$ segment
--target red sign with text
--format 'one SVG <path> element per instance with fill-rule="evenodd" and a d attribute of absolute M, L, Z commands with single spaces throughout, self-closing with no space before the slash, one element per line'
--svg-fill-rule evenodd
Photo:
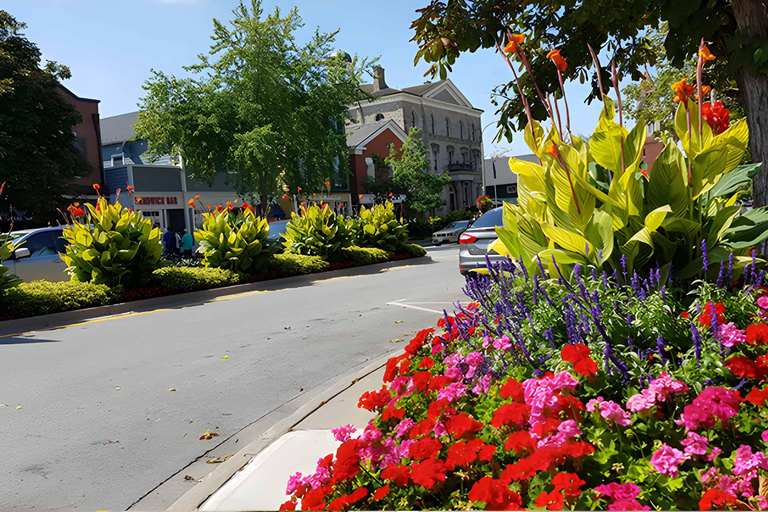
<path fill-rule="evenodd" d="M 178 204 L 178 197 L 160 197 L 142 197 L 140 201 L 137 201 L 138 204 L 143 205 L 174 205 Z"/>

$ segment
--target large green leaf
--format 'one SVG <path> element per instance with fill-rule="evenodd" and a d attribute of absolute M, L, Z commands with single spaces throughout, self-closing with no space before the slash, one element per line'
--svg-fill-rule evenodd
<path fill-rule="evenodd" d="M 688 199 L 683 176 L 687 172 L 683 155 L 676 145 L 669 143 L 657 158 L 648 174 L 649 180 L 646 189 L 646 198 L 649 208 L 655 209 L 661 206 L 670 205 L 673 215 L 682 215 L 688 211 Z"/>
<path fill-rule="evenodd" d="M 762 167 L 762 162 L 748 164 L 737 167 L 732 171 L 724 175 L 708 192 L 706 196 L 708 200 L 717 197 L 730 195 L 749 183 L 753 177 L 759 173 Z"/>
<path fill-rule="evenodd" d="M 723 232 L 722 237 L 726 242 L 726 245 L 732 249 L 741 249 L 750 248 L 768 238 L 768 207 L 753 209 L 738 217 L 733 221 L 730 227 Z"/>
<path fill-rule="evenodd" d="M 573 231 L 557 227 L 552 225 L 542 224 L 541 227 L 545 235 L 553 242 L 562 248 L 568 251 L 580 254 L 586 257 L 588 253 L 594 252 L 594 246 L 585 238 L 579 234 Z"/>

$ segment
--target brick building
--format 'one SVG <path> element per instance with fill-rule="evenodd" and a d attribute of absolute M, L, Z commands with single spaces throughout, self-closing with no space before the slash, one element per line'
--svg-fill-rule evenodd
<path fill-rule="evenodd" d="M 90 175 L 79 176 L 74 180 L 67 187 L 75 197 L 88 200 L 93 200 L 97 198 L 92 187 L 94 183 L 104 185 L 101 149 L 99 106 L 100 100 L 79 97 L 64 86 L 60 85 L 60 91 L 65 100 L 75 107 L 82 117 L 82 121 L 72 128 L 77 138 L 77 146 L 92 168 Z"/>

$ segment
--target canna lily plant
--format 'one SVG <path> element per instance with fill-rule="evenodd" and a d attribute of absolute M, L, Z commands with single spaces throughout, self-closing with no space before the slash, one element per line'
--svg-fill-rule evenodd
<path fill-rule="evenodd" d="M 619 112 L 599 81 L 603 104 L 597 127 L 588 142 L 571 134 L 568 108 L 565 100 L 566 127 L 563 131 L 556 97 L 539 95 L 552 120 L 548 131 L 532 118 L 528 102 L 517 85 L 529 120 L 523 139 L 539 159 L 539 164 L 511 158 L 509 167 L 518 177 L 518 205 L 504 204 L 504 226 L 496 229 L 499 239 L 488 248 L 517 259 L 531 271 L 545 265 L 551 277 L 559 270 L 567 275 L 576 263 L 598 269 L 646 274 L 656 266 L 682 280 L 718 275 L 726 266 L 736 276 L 748 265 L 764 265 L 751 249 L 768 236 L 768 208 L 758 208 L 740 216 L 739 191 L 759 170 L 759 164 L 738 167 L 748 143 L 748 127 L 744 118 L 730 125 L 721 105 L 696 102 L 710 88 L 701 86 L 702 65 L 713 57 L 701 41 L 697 85 L 693 87 L 682 80 L 673 86 L 679 106 L 675 116 L 675 126 L 682 150 L 675 142 L 669 142 L 649 170 L 642 160 L 647 128 L 641 123 L 628 130 L 623 119 L 618 77 L 614 65 L 612 83 L 617 95 Z M 502 52 L 517 79 L 512 59 L 518 58 L 533 79 L 519 35 L 508 34 L 510 41 Z M 565 101 L 562 73 L 567 69 L 566 59 L 555 50 L 548 55 L 555 65 Z M 593 51 L 596 70 L 600 65 Z"/>
<path fill-rule="evenodd" d="M 7 290 L 21 283 L 23 281 L 15 275 L 8 273 L 9 268 L 2 265 L 2 262 L 8 260 L 12 255 L 15 249 L 11 238 L 0 234 L 0 297 Z M 5 182 L 0 185 L 0 194 L 1 196 L 5 186 Z"/>

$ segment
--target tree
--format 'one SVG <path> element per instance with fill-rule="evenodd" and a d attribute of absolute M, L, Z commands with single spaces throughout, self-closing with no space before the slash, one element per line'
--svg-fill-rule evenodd
<path fill-rule="evenodd" d="M 0 212 L 7 212 L 10 205 L 29 216 L 47 215 L 48 220 L 55 219 L 55 207 L 61 206 L 67 182 L 79 175 L 91 174 L 91 168 L 76 146 L 76 137 L 72 130 L 82 120 L 80 114 L 61 94 L 59 81 L 71 77 L 69 68 L 49 60 L 41 65 L 41 53 L 38 47 L 22 34 L 26 26 L 4 10 L 0 10 L 0 183 L 7 182 L 5 196 L 0 199 Z"/>
<path fill-rule="evenodd" d="M 560 89 L 556 68 L 547 59 L 548 50 L 555 48 L 560 50 L 568 65 L 565 78 L 578 78 L 583 82 L 589 78 L 588 70 L 593 68 L 588 44 L 599 54 L 607 54 L 614 59 L 618 68 L 635 80 L 641 80 L 645 65 L 659 65 L 652 38 L 665 22 L 670 27 L 664 39 L 665 53 L 672 65 L 680 69 L 687 58 L 696 53 L 701 38 L 706 39 L 717 58 L 719 73 L 712 87 L 722 90 L 721 81 L 733 76 L 738 86 L 739 99 L 749 123 L 751 152 L 755 161 L 768 161 L 768 90 L 768 8 L 763 0 L 693 0 L 686 2 L 671 0 L 647 0 L 643 2 L 567 0 L 469 0 L 460 2 L 432 0 L 428 6 L 419 10 L 420 16 L 413 24 L 415 39 L 420 45 L 416 58 L 432 63 L 431 72 L 444 77 L 462 52 L 504 45 L 506 32 L 527 34 L 526 49 L 533 73 L 543 94 L 552 93 Z M 502 101 L 499 110 L 500 135 L 511 137 L 515 121 L 519 130 L 527 121 L 513 81 L 496 89 Z M 533 93 L 533 84 L 527 75 L 520 80 L 535 119 L 546 118 L 546 108 Z M 755 199 L 758 204 L 768 204 L 768 171 L 764 170 L 755 179 Z M 598 81 L 592 76 L 593 91 L 587 100 L 600 99 Z M 600 70 L 603 83 L 610 83 L 607 63 Z"/>
<path fill-rule="evenodd" d="M 272 200 L 286 191 L 320 190 L 325 181 L 344 173 L 349 160 L 343 125 L 348 118 L 347 105 L 366 97 L 360 87 L 362 73 L 371 63 L 345 60 L 342 52 L 332 53 L 336 33 L 315 32 L 306 45 L 298 46 L 294 35 L 303 25 L 296 8 L 283 18 L 279 9 L 264 18 L 260 2 L 253 0 L 249 8 L 242 3 L 233 11 L 234 17 L 229 27 L 215 19 L 210 53 L 199 57 L 200 63 L 183 68 L 193 76 L 180 78 L 155 71 L 144 87 L 148 94 L 142 100 L 135 136 L 148 140 L 148 158 L 155 159 L 163 155 L 179 157 L 192 176 L 211 182 L 218 172 L 228 172 L 236 191 L 242 196 L 258 198 L 262 215 L 267 215 Z"/>
<path fill-rule="evenodd" d="M 406 139 L 399 150 L 394 147 L 390 148 L 390 155 L 383 160 L 384 165 L 393 169 L 393 179 L 384 178 L 368 179 L 364 180 L 363 185 L 366 190 L 385 200 L 390 196 L 405 196 L 404 205 L 408 219 L 414 214 L 421 215 L 445 204 L 441 197 L 441 193 L 451 180 L 447 173 L 437 174 L 430 174 L 429 169 L 428 151 L 424 146 L 421 136 L 421 129 L 411 128 Z M 380 165 L 376 165 L 377 171 Z"/>

